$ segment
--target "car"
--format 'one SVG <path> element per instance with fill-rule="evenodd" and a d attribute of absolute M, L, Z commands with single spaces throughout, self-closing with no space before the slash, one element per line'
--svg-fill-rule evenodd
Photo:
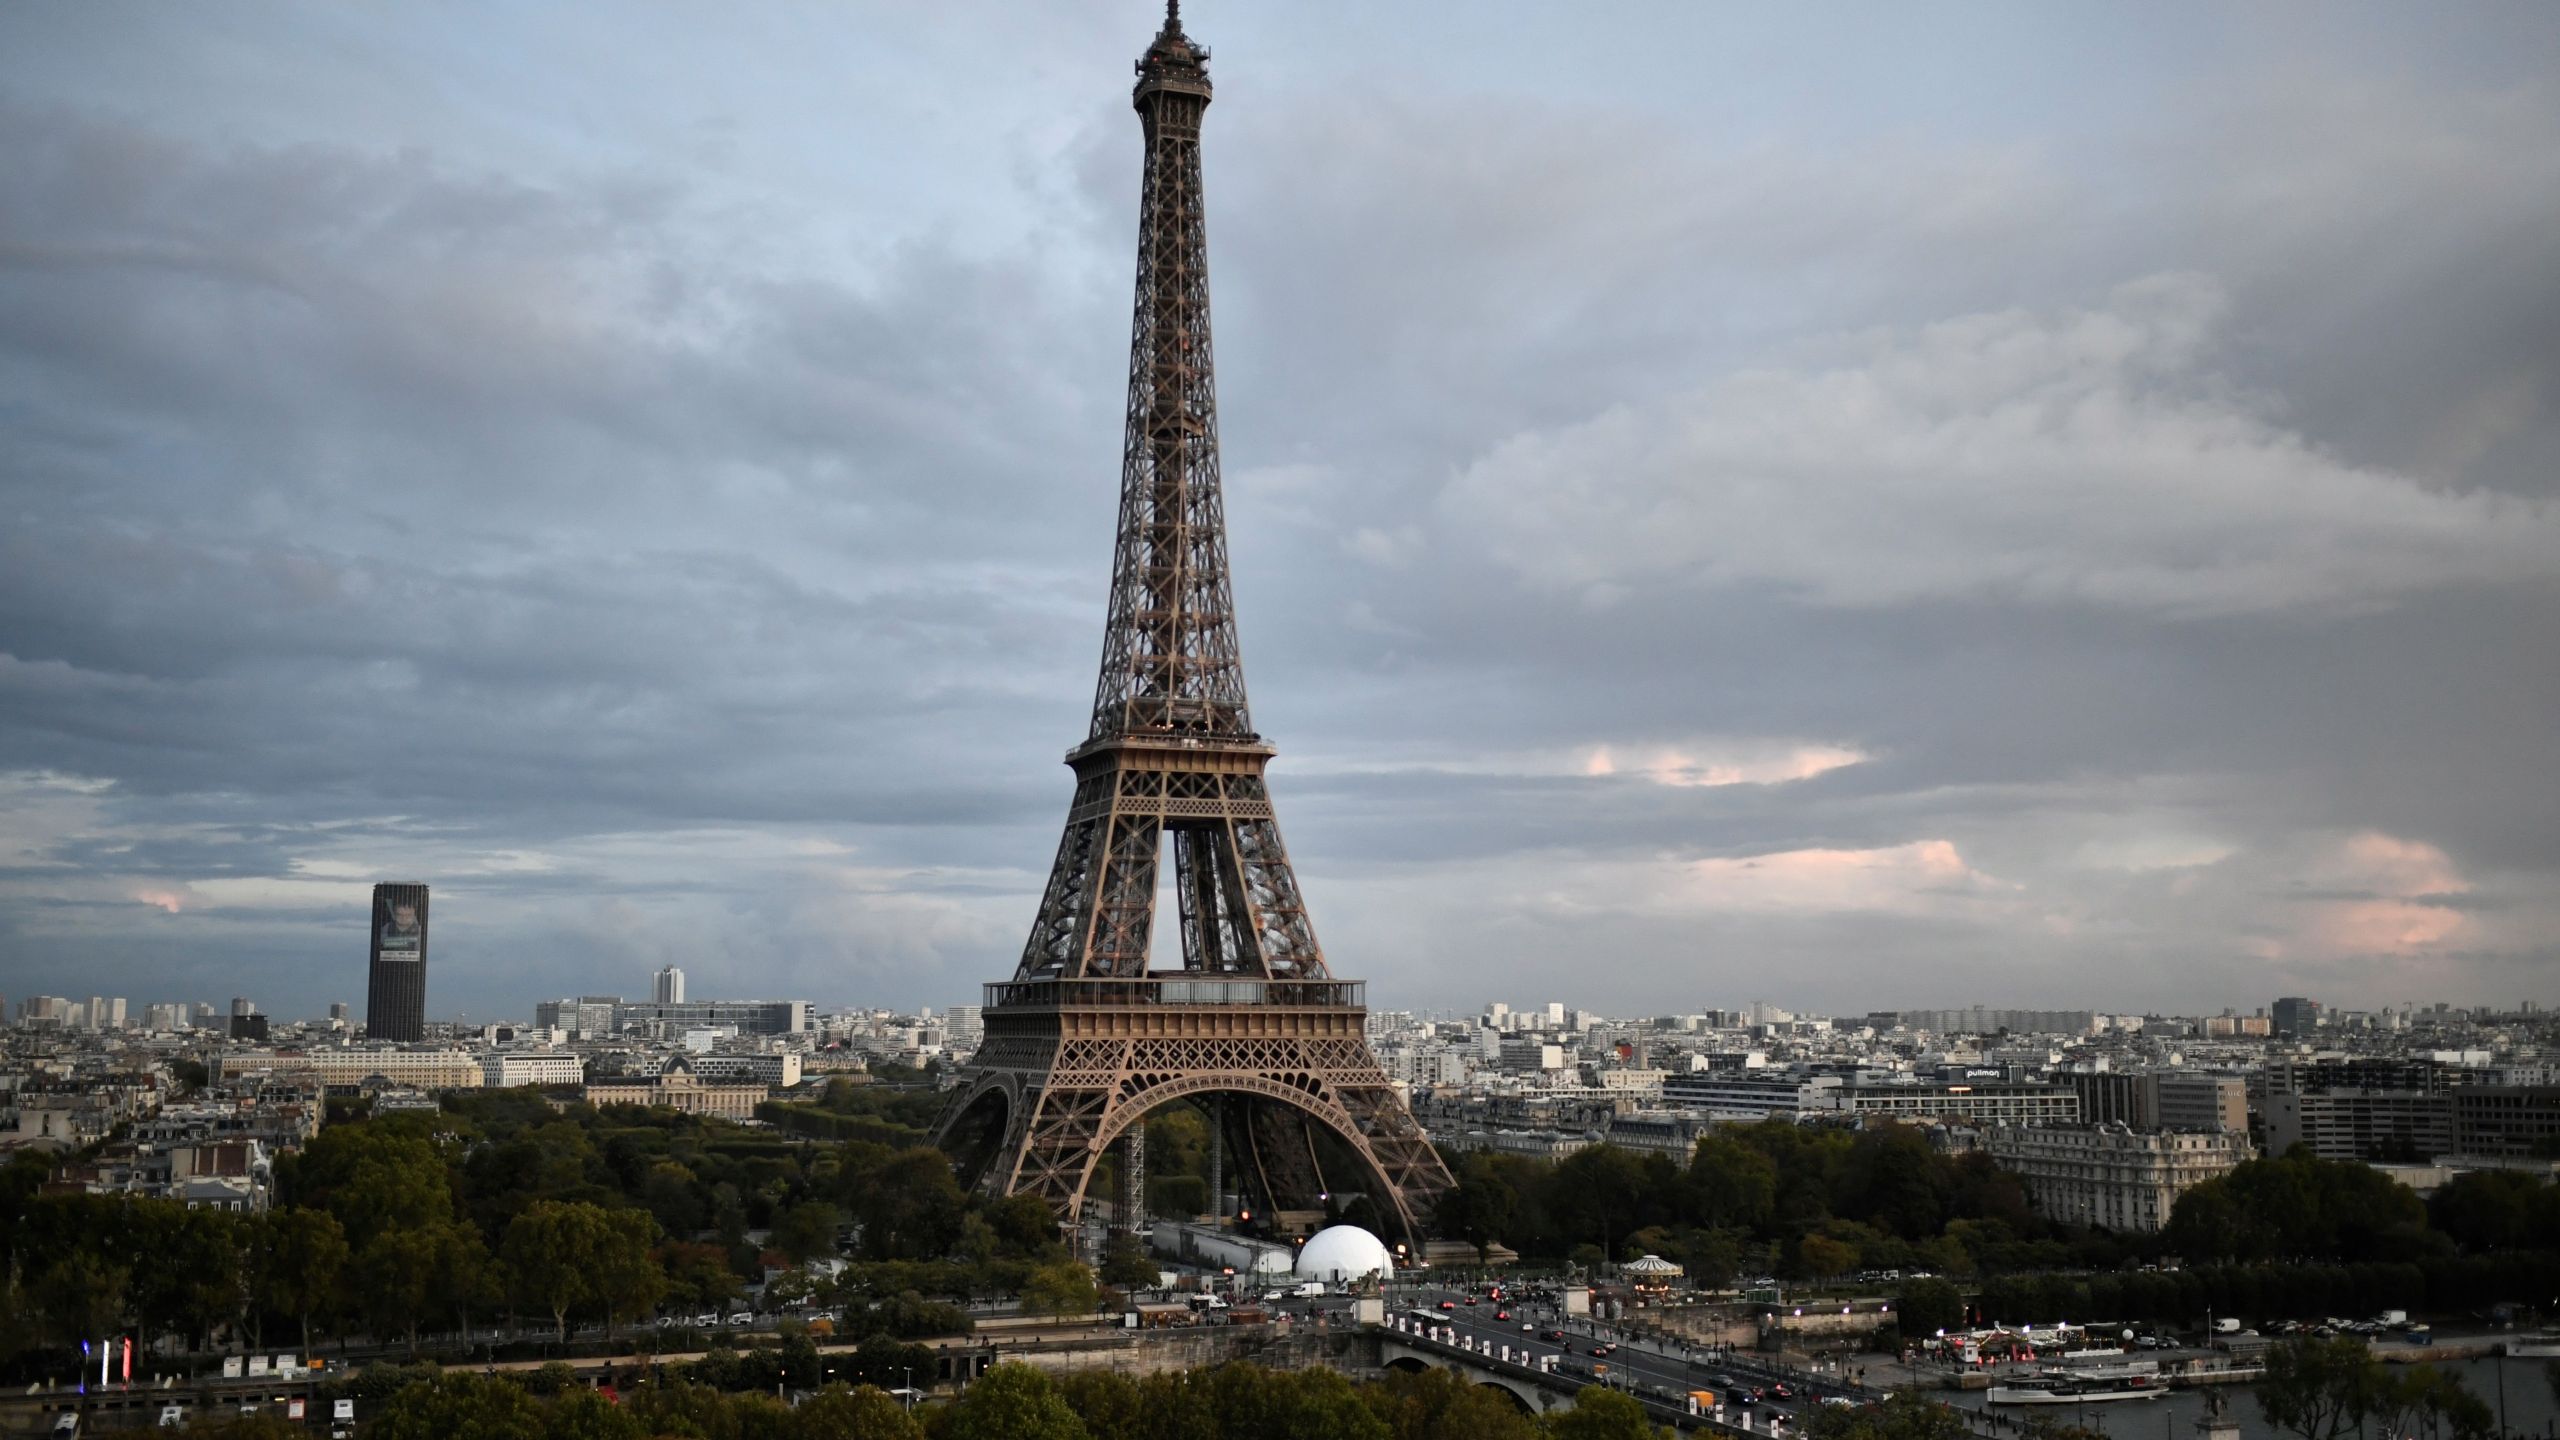
<path fill-rule="evenodd" d="M 1456 1302 L 1449 1300 L 1444 1300 L 1438 1303 L 1438 1309 L 1445 1312 L 1453 1312 L 1457 1308 Z"/>
<path fill-rule="evenodd" d="M 749 1326 L 755 1323 L 755 1316 L 750 1312 L 741 1311 L 731 1314 L 728 1318 L 728 1324 L 735 1326 Z"/>
<path fill-rule="evenodd" d="M 1499 1309 L 1495 1312 L 1494 1319 L 1498 1321 L 1506 1322 L 1511 1320 L 1511 1313 L 1506 1309 Z"/>
<path fill-rule="evenodd" d="M 1794 1391 L 1784 1382 L 1780 1381 L 1772 1384 L 1768 1389 L 1771 1395 L 1780 1400 L 1788 1400 L 1793 1398 Z"/>
<path fill-rule="evenodd" d="M 1471 1294 L 1463 1297 L 1463 1303 L 1468 1306 L 1472 1307 L 1478 1304 L 1478 1297 Z"/>
<path fill-rule="evenodd" d="M 1604 1357 L 1613 1353 L 1618 1346 L 1613 1342 L 1603 1342 L 1592 1347 L 1589 1353 L 1596 1357 Z"/>
<path fill-rule="evenodd" d="M 1551 1328 L 1541 1333 L 1541 1338 L 1551 1342 L 1563 1342 L 1567 1337 L 1567 1333 L 1560 1328 Z"/>
<path fill-rule="evenodd" d="M 1532 1322 L 1521 1322 L 1519 1326 L 1520 1333 L 1529 1334 L 1534 1333 L 1535 1327 Z"/>

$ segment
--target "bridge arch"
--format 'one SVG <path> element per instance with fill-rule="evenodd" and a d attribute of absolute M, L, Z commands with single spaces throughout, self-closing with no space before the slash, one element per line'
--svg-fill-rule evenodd
<path fill-rule="evenodd" d="M 1420 1350 L 1402 1341 L 1399 1337 L 1387 1335 L 1380 1350 L 1384 1368 L 1415 1374 L 1430 1368 L 1443 1369 L 1476 1386 L 1502 1391 L 1527 1413 L 1535 1415 L 1570 1407 L 1573 1398 L 1567 1389 L 1557 1386 L 1542 1386 L 1522 1376 L 1487 1364 L 1477 1364 L 1471 1356 Z"/>

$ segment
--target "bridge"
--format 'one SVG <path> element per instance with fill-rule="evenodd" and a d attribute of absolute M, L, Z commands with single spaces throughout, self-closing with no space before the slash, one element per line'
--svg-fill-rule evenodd
<path fill-rule="evenodd" d="M 1553 1346 L 1533 1346 L 1405 1316 L 1389 1316 L 1366 1327 L 1377 1344 L 1380 1368 L 1418 1373 L 1431 1368 L 1445 1369 L 1472 1383 L 1506 1393 L 1526 1413 L 1537 1415 L 1571 1407 L 1582 1390 L 1597 1385 L 1617 1390 L 1642 1404 L 1650 1419 L 1687 1431 L 1745 1437 L 1789 1434 L 1776 1416 L 1764 1425 L 1746 1408 L 1730 1412 L 1721 1404 L 1702 1406 L 1667 1373 L 1653 1373 L 1661 1367 L 1635 1367 L 1602 1363 L 1568 1369 L 1569 1359 Z"/>

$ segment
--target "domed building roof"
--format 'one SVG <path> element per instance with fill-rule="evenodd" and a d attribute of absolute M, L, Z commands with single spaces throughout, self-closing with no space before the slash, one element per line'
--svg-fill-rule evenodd
<path fill-rule="evenodd" d="M 1297 1255 L 1293 1273 L 1302 1279 L 1339 1283 L 1375 1276 L 1384 1278 L 1393 1274 L 1394 1264 L 1387 1248 L 1375 1235 L 1356 1225 L 1337 1225 L 1322 1230 L 1308 1240 Z"/>

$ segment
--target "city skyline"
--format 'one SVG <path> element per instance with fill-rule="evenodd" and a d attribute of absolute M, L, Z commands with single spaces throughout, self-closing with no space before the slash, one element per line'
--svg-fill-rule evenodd
<path fill-rule="evenodd" d="M 1192 25 L 1252 80 L 1223 92 L 1209 175 L 1240 610 L 1291 845 L 1336 966 L 1390 1010 L 1570 988 L 1621 1014 L 1703 1008 L 1787 982 L 1786 1006 L 2068 1005 L 2189 1014 L 2307 995 L 2335 1006 L 2550 1003 L 2560 963 L 2560 777 L 2543 761 L 2560 679 L 2544 658 L 2560 620 L 2560 310 L 2560 95 L 2535 67 L 2560 19 L 2472 10 L 2445 27 L 2375 8 L 2311 29 L 2269 15 L 1876 22 L 1813 47 L 1800 19 L 1626 7 L 1586 25 L 1521 13 L 1207 10 Z M 773 12 L 704 38 L 672 17 L 487 16 L 475 27 L 280 5 L 204 14 L 0 16 L 0 398 L 13 409 L 0 566 L 0 944 L 9 993 L 249 996 L 279 1015 L 353 997 L 372 884 L 432 884 L 438 941 L 426 1015 L 510 1013 L 676 965 L 701 995 L 966 1005 L 1018 955 L 1068 786 L 1056 753 L 1080 724 L 1108 553 L 1134 143 L 1114 76 L 1146 7 L 1075 5 L 994 27 L 978 12 Z M 556 61 L 557 86 L 522 86 L 513 55 Z"/>

